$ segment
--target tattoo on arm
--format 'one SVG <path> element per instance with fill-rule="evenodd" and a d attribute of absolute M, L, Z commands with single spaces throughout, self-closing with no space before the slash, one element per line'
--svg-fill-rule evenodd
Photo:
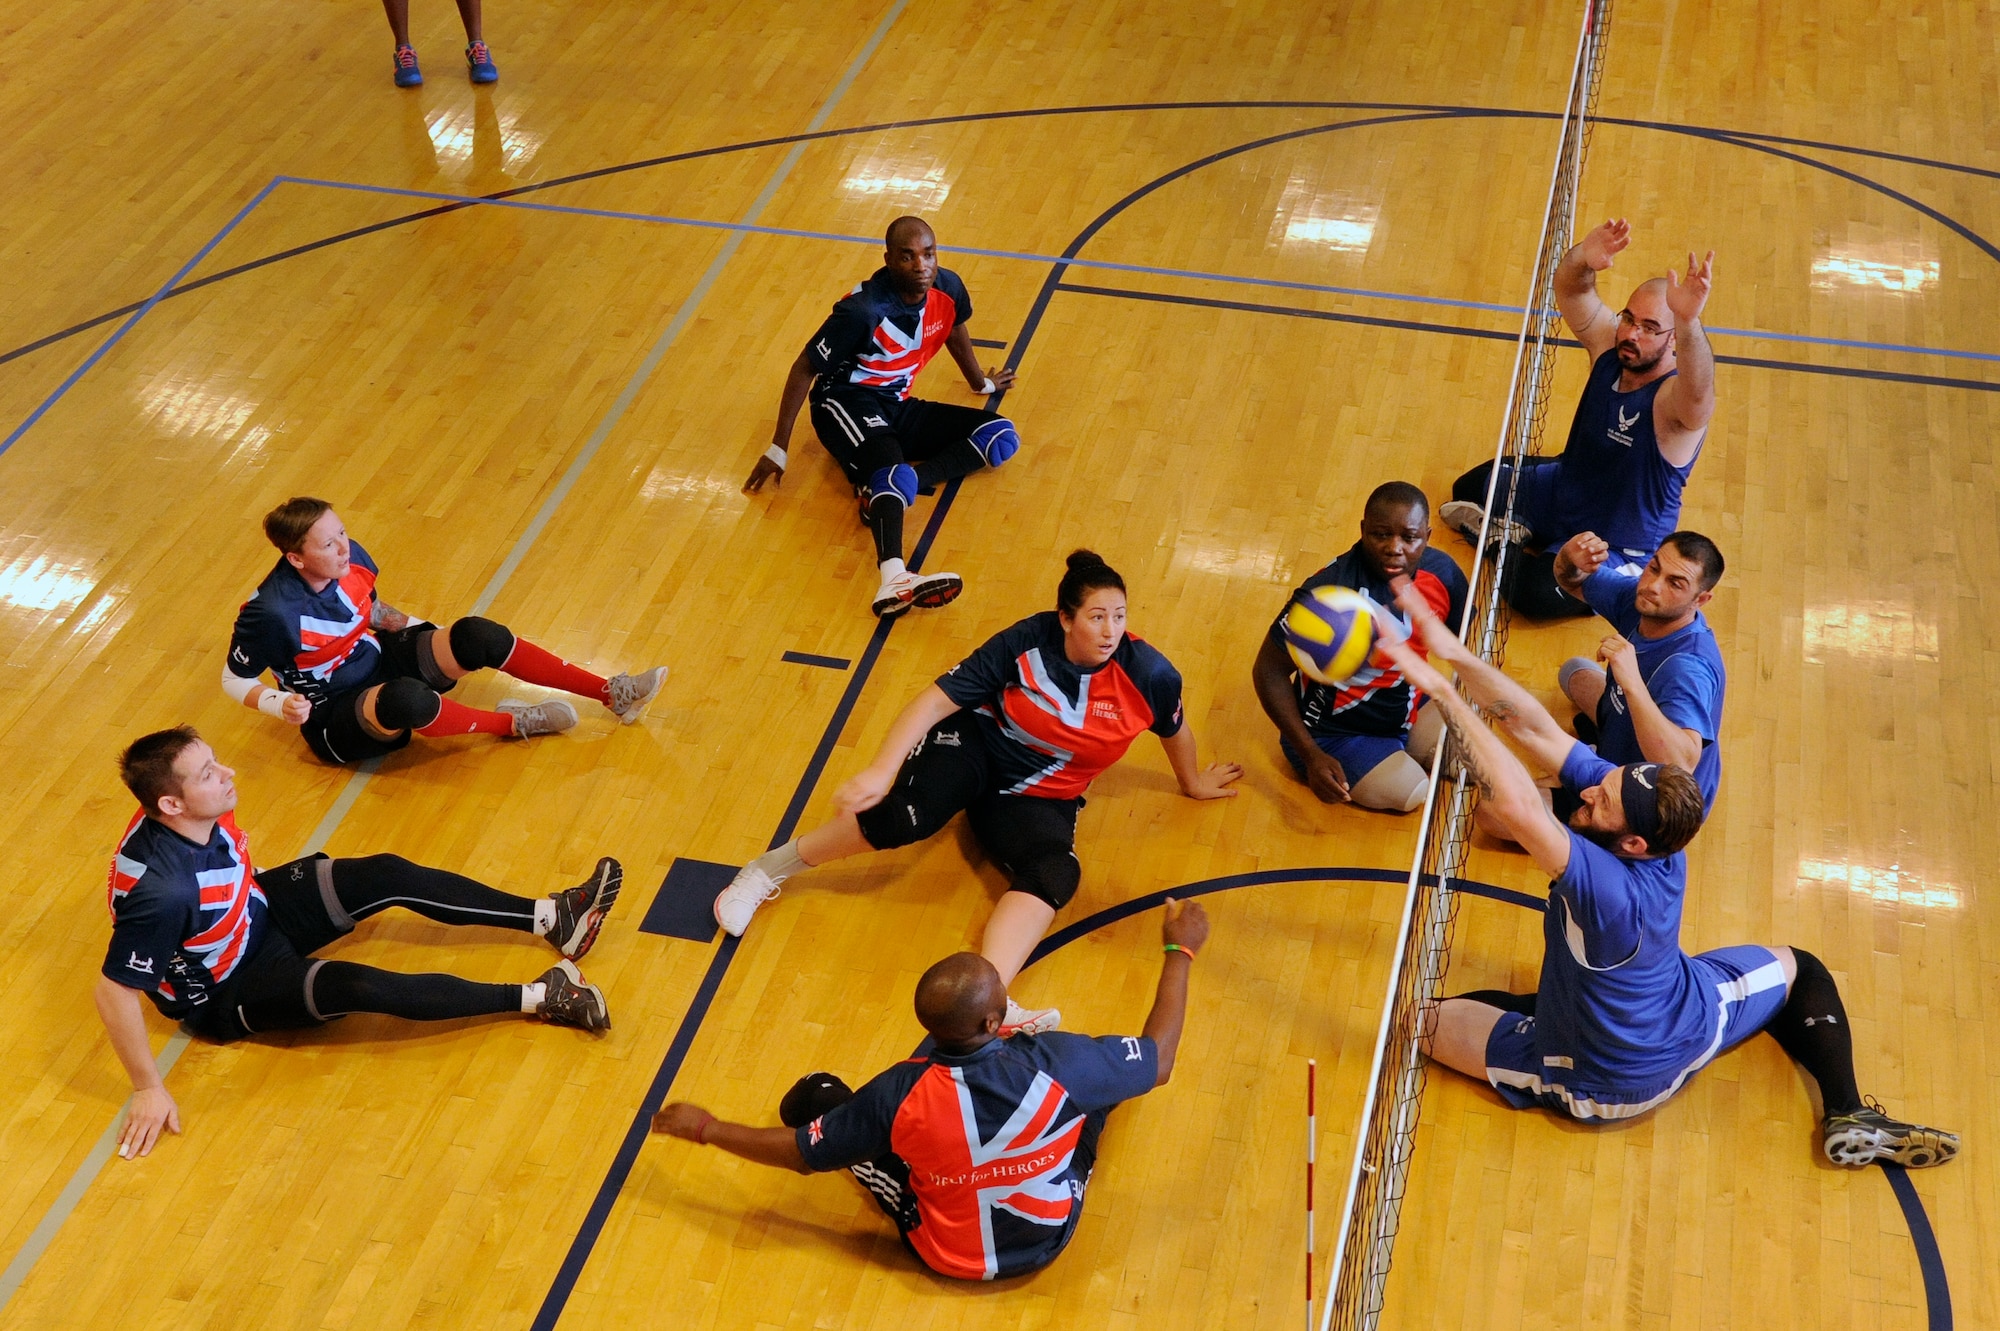
<path fill-rule="evenodd" d="M 1457 753 L 1469 779 L 1478 790 L 1482 798 L 1490 798 L 1493 793 L 1493 784 L 1482 763 L 1464 722 L 1455 710 L 1448 709 L 1444 716 L 1444 722 L 1456 746 Z"/>
<path fill-rule="evenodd" d="M 1519 709 L 1512 703 L 1504 699 L 1497 699 L 1488 703 L 1481 709 L 1484 715 L 1495 720 L 1507 720 L 1519 715 Z"/>

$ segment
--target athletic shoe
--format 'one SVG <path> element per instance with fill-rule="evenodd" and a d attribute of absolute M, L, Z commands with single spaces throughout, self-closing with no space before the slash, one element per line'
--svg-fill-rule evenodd
<path fill-rule="evenodd" d="M 855 1093 L 842 1079 L 832 1073 L 814 1072 L 800 1078 L 780 1101 L 779 1114 L 782 1125 L 795 1129 L 802 1127 L 852 1098 Z"/>
<path fill-rule="evenodd" d="M 413 48 L 407 45 L 400 45 L 394 51 L 394 82 L 397 87 L 416 87 L 423 85 L 423 77 Z"/>
<path fill-rule="evenodd" d="M 514 737 L 520 739 L 564 732 L 578 724 L 579 717 L 576 710 L 569 702 L 559 699 L 552 699 L 537 703 L 530 703 L 524 700 L 505 700 L 495 709 L 512 716 L 514 724 Z"/>
<path fill-rule="evenodd" d="M 721 928 L 733 936 L 742 936 L 756 910 L 765 902 L 780 895 L 780 887 L 766 872 L 753 863 L 741 869 L 717 897 L 713 905 L 714 916 Z"/>
<path fill-rule="evenodd" d="M 489 84 L 497 81 L 500 74 L 492 60 L 488 46 L 482 41 L 474 41 L 467 46 L 465 52 L 468 63 L 471 82 L 475 84 Z"/>
<path fill-rule="evenodd" d="M 598 987 L 586 981 L 572 961 L 565 959 L 538 978 L 545 987 L 544 999 L 536 1009 L 536 1015 L 546 1022 L 592 1031 L 610 1029 L 611 1023 L 604 995 Z"/>
<path fill-rule="evenodd" d="M 1911 1169 L 1939 1165 L 1953 1158 L 1959 1149 L 1959 1136 L 1939 1129 L 1894 1120 L 1885 1113 L 1879 1102 L 1868 1096 L 1864 1107 L 1848 1114 L 1827 1117 L 1823 1126 L 1823 1149 L 1828 1159 L 1837 1166 L 1858 1167 L 1885 1160 Z"/>
<path fill-rule="evenodd" d="M 1480 528 L 1485 518 L 1485 511 L 1481 505 L 1467 501 L 1453 501 L 1439 506 L 1438 517 L 1449 527 L 1456 531 L 1470 544 L 1478 541 Z M 1503 520 L 1495 524 L 1492 539 L 1510 544 L 1522 544 L 1529 538 L 1530 532 L 1523 524 L 1509 520 Z"/>
<path fill-rule="evenodd" d="M 963 577 L 954 573 L 916 573 L 907 570 L 884 581 L 875 595 L 871 608 L 878 618 L 887 618 L 902 614 L 913 607 L 929 609 L 942 607 L 956 599 L 963 589 Z"/>
<path fill-rule="evenodd" d="M 630 725 L 640 720 L 647 706 L 658 694 L 668 674 L 668 667 L 658 666 L 637 674 L 620 673 L 607 680 L 608 707 L 625 724 Z"/>
<path fill-rule="evenodd" d="M 575 960 L 584 956 L 594 944 L 603 922 L 619 895 L 622 885 L 622 869 L 617 859 L 606 857 L 600 859 L 591 877 L 579 886 L 549 895 L 556 905 L 556 921 L 545 938 L 566 957 Z"/>
<path fill-rule="evenodd" d="M 1055 1008 L 1040 1010 L 1024 1009 L 1009 996 L 1005 1015 L 998 1033 L 1002 1040 L 1018 1034 L 1035 1035 L 1060 1028 L 1061 1012 Z"/>

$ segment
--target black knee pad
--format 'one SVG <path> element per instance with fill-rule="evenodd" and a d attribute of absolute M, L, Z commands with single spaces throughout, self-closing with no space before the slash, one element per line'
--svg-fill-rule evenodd
<path fill-rule="evenodd" d="M 503 666 L 514 650 L 515 637 L 508 628 L 488 619 L 474 616 L 457 619 L 449 628 L 449 639 L 451 654 L 463 669 L 483 668 L 497 669 Z"/>
<path fill-rule="evenodd" d="M 782 1098 L 779 1109 L 781 1124 L 794 1129 L 804 1126 L 852 1098 L 854 1093 L 841 1078 L 829 1073 L 816 1071 L 801 1078 Z"/>
<path fill-rule="evenodd" d="M 1080 883 L 1081 872 L 1080 863 L 1073 852 L 1065 851 L 1040 856 L 1021 866 L 1013 868 L 1010 889 L 1035 897 L 1058 911 L 1074 897 Z"/>
<path fill-rule="evenodd" d="M 898 848 L 927 839 L 943 828 L 958 811 L 957 807 L 937 808 L 921 788 L 907 782 L 898 785 L 877 805 L 856 815 L 858 826 L 869 845 L 878 850 Z"/>
<path fill-rule="evenodd" d="M 393 731 L 420 729 L 436 720 L 441 711 L 442 703 L 439 693 L 420 681 L 409 678 L 397 678 L 381 685 L 376 695 L 374 708 L 378 722 L 382 728 Z"/>

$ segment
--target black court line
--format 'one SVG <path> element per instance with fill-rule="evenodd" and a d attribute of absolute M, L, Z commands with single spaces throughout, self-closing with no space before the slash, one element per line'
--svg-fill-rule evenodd
<path fill-rule="evenodd" d="M 1951 1331 L 1954 1321 L 1948 1283 L 1941 1253 L 1922 1201 L 1903 1166 L 1878 1161 L 1887 1178 L 1905 1217 L 1918 1258 L 1924 1285 L 1929 1329 L 1933 1331 Z"/>
<path fill-rule="evenodd" d="M 1057 284 L 1056 290 L 1070 293 L 1306 319 L 1512 343 L 1518 341 L 1518 334 L 1462 326 L 1281 305 L 1063 282 Z M 2000 393 L 2000 382 L 1739 356 L 1713 352 L 1716 363 L 1779 371 Z M 1573 338 L 1555 338 L 1555 345 L 1578 349 L 1582 345 Z"/>
<path fill-rule="evenodd" d="M 973 346 L 991 349 L 1005 349 L 1008 345 L 1005 341 L 976 338 L 971 338 L 970 341 Z"/>
<path fill-rule="evenodd" d="M 781 657 L 781 661 L 841 671 L 847 670 L 852 663 L 849 659 L 786 650 Z"/>

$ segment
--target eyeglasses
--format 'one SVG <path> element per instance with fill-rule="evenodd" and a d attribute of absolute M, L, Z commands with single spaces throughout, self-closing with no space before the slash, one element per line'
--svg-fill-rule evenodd
<path fill-rule="evenodd" d="M 1649 320 L 1639 320 L 1628 310 L 1621 310 L 1616 317 L 1620 325 L 1631 326 L 1649 336 L 1659 336 L 1669 330 Z"/>

